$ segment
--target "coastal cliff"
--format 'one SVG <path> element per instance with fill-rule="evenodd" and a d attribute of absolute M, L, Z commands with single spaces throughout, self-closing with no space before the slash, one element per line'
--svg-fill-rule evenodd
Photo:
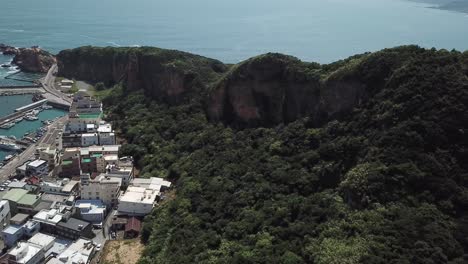
<path fill-rule="evenodd" d="M 129 91 L 143 89 L 147 95 L 170 103 L 182 102 L 186 94 L 206 89 L 206 85 L 217 78 L 227 69 L 225 65 L 219 61 L 183 52 L 149 47 L 135 48 L 111 48 L 83 47 L 75 49 L 62 51 L 57 55 L 59 71 L 58 75 L 70 78 L 75 78 L 93 83 L 102 82 L 109 86 L 122 82 Z"/>
<path fill-rule="evenodd" d="M 94 83 L 102 81 L 109 87 L 121 81 L 130 92 L 141 89 L 152 98 L 172 104 L 176 104 L 197 98 L 203 101 L 204 108 L 208 119 L 215 122 L 220 122 L 240 128 L 261 126 L 268 127 L 291 122 L 303 117 L 308 117 L 311 122 L 317 125 L 330 120 L 343 118 L 363 104 L 384 86 L 394 71 L 404 64 L 411 54 L 421 52 L 418 47 L 409 46 L 400 48 L 388 49 L 374 53 L 354 56 L 342 61 L 327 65 L 303 62 L 293 56 L 271 53 L 258 56 L 235 65 L 226 65 L 216 60 L 183 52 L 149 47 L 139 48 L 108 48 L 85 47 L 63 51 L 58 54 L 59 75 L 88 81 Z"/>
<path fill-rule="evenodd" d="M 52 65 L 56 63 L 55 57 L 50 53 L 38 47 L 24 48 L 20 48 L 9 46 L 4 44 L 0 44 L 0 52 L 6 55 L 14 55 L 12 63 L 16 65 L 23 71 L 27 72 L 42 73 L 46 73 Z"/>

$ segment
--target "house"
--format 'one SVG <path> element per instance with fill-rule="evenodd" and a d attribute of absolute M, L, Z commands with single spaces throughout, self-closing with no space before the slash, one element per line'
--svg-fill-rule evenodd
<path fill-rule="evenodd" d="M 83 133 L 81 137 L 81 146 L 85 147 L 95 145 L 99 145 L 99 137 L 97 133 Z"/>
<path fill-rule="evenodd" d="M 90 260 L 95 248 L 91 240 L 84 239 L 80 238 L 74 242 L 64 251 L 54 258 L 53 258 L 46 264 L 76 264 L 78 263 L 83 264 L 87 264 Z"/>
<path fill-rule="evenodd" d="M 30 193 L 23 195 L 21 199 L 17 202 L 17 210 L 18 212 L 32 215 L 35 214 L 34 209 L 36 205 L 40 202 L 40 197 L 39 195 L 29 194 Z"/>
<path fill-rule="evenodd" d="M 28 161 L 26 162 L 20 166 L 16 168 L 16 172 L 17 176 L 23 177 L 26 176 L 27 166 L 30 162 L 31 161 Z"/>
<path fill-rule="evenodd" d="M 2 238 L 6 246 L 11 247 L 18 241 L 24 237 L 25 236 L 31 237 L 32 236 L 38 232 L 39 232 L 40 227 L 40 223 L 39 223 L 35 221 L 27 221 L 27 222 L 21 225 L 10 225 L 5 228 L 1 233 Z"/>
<path fill-rule="evenodd" d="M 6 200 L 1 200 L 0 203 L 0 229 L 3 229 L 3 227 L 8 226 L 10 223 L 11 214 L 10 209 L 9 202 Z"/>
<path fill-rule="evenodd" d="M 22 238 L 24 234 L 24 230 L 22 225 L 9 225 L 2 231 L 1 236 L 2 234 L 2 239 L 4 242 L 6 246 L 11 247 L 18 241 Z"/>
<path fill-rule="evenodd" d="M 23 189 L 12 189 L 8 191 L 3 197 L 4 200 L 8 200 L 9 202 L 10 209 L 12 214 L 16 214 L 17 213 L 17 209 L 18 203 L 23 197 L 25 195 L 29 192 L 28 191 Z"/>
<path fill-rule="evenodd" d="M 28 220 L 30 215 L 19 213 L 15 215 L 10 219 L 11 224 L 16 225 L 21 225 L 25 224 Z"/>
<path fill-rule="evenodd" d="M 106 211 L 106 207 L 102 202 L 101 200 L 79 200 L 75 202 L 75 207 L 77 210 L 78 218 L 82 219 L 95 225 L 97 225 L 101 226 L 103 221 L 105 220 Z"/>
<path fill-rule="evenodd" d="M 36 245 L 40 247 L 45 252 L 49 250 L 53 246 L 56 239 L 55 237 L 38 232 L 28 240 L 28 243 Z"/>
<path fill-rule="evenodd" d="M 19 242 L 17 246 L 11 249 L 7 254 L 8 263 L 14 263 L 35 264 L 42 263 L 45 258 L 44 251 L 40 246 L 31 243 L 25 242 Z"/>
<path fill-rule="evenodd" d="M 152 178 L 145 179 L 137 178 L 132 180 L 132 181 L 126 192 L 119 198 L 118 209 L 118 213 L 122 215 L 137 216 L 143 216 L 149 214 L 153 208 L 159 195 L 161 190 L 170 187 L 171 183 L 161 178 L 151 177 Z"/>
<path fill-rule="evenodd" d="M 48 170 L 53 170 L 58 163 L 59 159 L 58 151 L 55 145 L 45 144 L 41 144 L 40 146 L 36 148 L 36 156 L 40 158 L 38 159 L 44 160 L 47 162 L 48 166 Z"/>
<path fill-rule="evenodd" d="M 39 159 L 37 160 L 35 160 L 27 164 L 26 168 L 26 174 L 32 176 L 32 175 L 36 176 L 43 177 L 48 175 L 48 168 L 47 161 Z"/>
<path fill-rule="evenodd" d="M 91 238 L 94 237 L 94 233 L 92 231 L 92 226 L 93 225 L 88 222 L 75 218 L 69 218 L 68 220 L 59 222 L 57 225 L 54 235 L 55 234 L 59 236 L 64 237 L 74 240 L 75 240 L 81 237 Z"/>
<path fill-rule="evenodd" d="M 134 238 L 138 236 L 141 230 L 141 220 L 135 217 L 130 217 L 132 218 L 129 218 L 127 223 L 125 226 L 125 230 L 124 234 L 125 238 Z"/>
<path fill-rule="evenodd" d="M 122 187 L 127 187 L 133 179 L 134 173 L 134 169 L 133 165 L 128 166 L 128 165 L 124 166 L 114 165 L 110 165 L 110 164 L 106 166 L 106 173 L 103 175 L 110 177 L 122 178 Z"/>
<path fill-rule="evenodd" d="M 81 193 L 81 199 L 86 200 L 100 200 L 108 207 L 114 207 L 117 203 L 120 191 L 120 188 L 122 184 L 122 179 L 118 178 L 108 177 L 101 175 L 94 179 L 90 179 L 87 184 L 82 184 Z"/>
<path fill-rule="evenodd" d="M 97 130 L 99 137 L 99 145 L 115 145 L 116 141 L 115 134 L 112 128 L 111 124 L 107 123 L 101 123 L 98 128 Z"/>

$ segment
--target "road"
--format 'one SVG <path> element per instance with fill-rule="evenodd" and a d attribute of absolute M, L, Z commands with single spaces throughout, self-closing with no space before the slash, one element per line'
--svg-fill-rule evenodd
<path fill-rule="evenodd" d="M 56 64 L 52 65 L 47 74 L 44 78 L 40 80 L 41 83 L 44 89 L 51 95 L 52 95 L 52 98 L 50 98 L 44 97 L 50 100 L 54 100 L 60 103 L 65 104 L 70 104 L 72 103 L 72 99 L 67 95 L 56 89 L 55 88 L 55 74 L 57 73 L 58 69 L 57 65 Z"/>
<path fill-rule="evenodd" d="M 30 159 L 35 159 L 35 153 L 37 146 L 43 143 L 53 144 L 59 133 L 63 127 L 68 117 L 67 115 L 56 120 L 49 126 L 47 131 L 41 139 L 37 142 L 31 145 L 3 167 L 0 170 L 0 180 L 6 180 L 10 176 L 15 174 L 16 168 L 20 166 Z"/>

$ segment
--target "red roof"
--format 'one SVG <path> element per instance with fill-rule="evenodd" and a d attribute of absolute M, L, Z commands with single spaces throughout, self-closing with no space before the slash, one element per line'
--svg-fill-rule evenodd
<path fill-rule="evenodd" d="M 38 185 L 40 182 L 40 178 L 39 178 L 36 176 L 32 176 L 30 177 L 25 181 L 28 183 L 32 185 Z"/>
<path fill-rule="evenodd" d="M 128 221 L 126 225 L 125 226 L 125 232 L 130 231 L 135 231 L 140 232 L 141 228 L 141 221 L 138 219 L 134 217 L 131 217 Z"/>

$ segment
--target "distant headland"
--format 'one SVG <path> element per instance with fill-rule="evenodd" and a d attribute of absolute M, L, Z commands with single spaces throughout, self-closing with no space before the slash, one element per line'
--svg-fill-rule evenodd
<path fill-rule="evenodd" d="M 51 66 L 56 63 L 55 56 L 37 46 L 35 46 L 28 48 L 20 48 L 7 45 L 0 43 L 0 53 L 7 55 L 13 55 L 14 57 L 12 63 L 16 65 L 23 71 L 27 72 L 42 73 L 46 73 Z"/>

